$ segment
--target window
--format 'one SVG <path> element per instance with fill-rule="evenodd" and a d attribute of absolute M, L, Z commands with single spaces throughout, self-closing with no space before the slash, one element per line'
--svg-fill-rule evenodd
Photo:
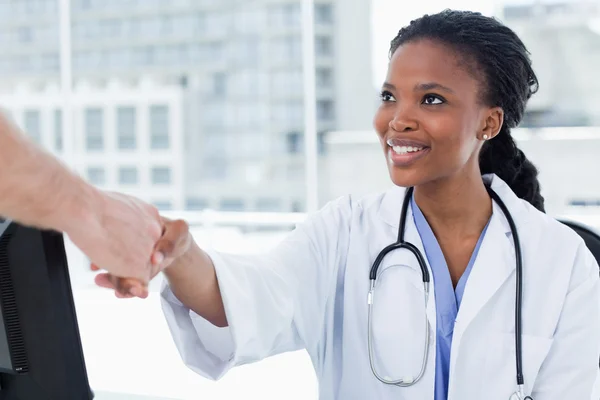
<path fill-rule="evenodd" d="M 209 207 L 209 204 L 207 200 L 201 198 L 191 197 L 186 199 L 186 210 L 197 211 L 205 209 Z"/>
<path fill-rule="evenodd" d="M 333 82 L 332 70 L 328 68 L 317 68 L 316 71 L 316 83 L 317 87 L 324 88 L 330 88 L 333 86 Z"/>
<path fill-rule="evenodd" d="M 216 73 L 213 75 L 212 90 L 212 94 L 217 95 L 225 95 L 227 91 L 227 77 L 225 73 L 218 72 L 220 73 Z"/>
<path fill-rule="evenodd" d="M 170 145 L 169 136 L 169 110 L 168 106 L 150 106 L 150 147 L 153 149 L 168 149 Z"/>
<path fill-rule="evenodd" d="M 291 132 L 286 135 L 286 148 L 287 152 L 291 154 L 295 154 L 300 153 L 303 149 L 303 134 L 296 132 Z"/>
<path fill-rule="evenodd" d="M 291 4 L 281 4 L 270 7 L 268 11 L 268 22 L 271 27 L 280 28 L 295 28 L 300 26 L 301 20 L 301 8 L 299 2 Z"/>
<path fill-rule="evenodd" d="M 226 159 L 219 158 L 217 159 L 213 158 L 209 159 L 207 158 L 203 163 L 201 171 L 202 178 L 206 179 L 210 181 L 221 181 L 228 178 L 228 168 L 230 164 Z"/>
<path fill-rule="evenodd" d="M 121 150 L 129 150 L 137 148 L 136 131 L 136 109 L 133 107 L 120 107 L 117 111 L 117 125 L 118 147 Z"/>
<path fill-rule="evenodd" d="M 159 201 L 154 201 L 153 204 L 159 211 L 165 211 L 172 210 L 173 206 L 172 207 L 172 202 L 168 200 L 157 200 Z"/>
<path fill-rule="evenodd" d="M 333 11 L 332 4 L 315 4 L 314 15 L 315 23 L 320 24 L 329 24 L 333 22 Z"/>
<path fill-rule="evenodd" d="M 168 167 L 154 167 L 151 171 L 151 177 L 152 183 L 156 185 L 160 185 L 171 184 L 172 178 L 171 173 L 171 169 Z"/>
<path fill-rule="evenodd" d="M 333 101 L 329 100 L 318 100 L 317 103 L 317 118 L 320 120 L 329 120 L 333 119 L 334 115 L 334 108 Z"/>
<path fill-rule="evenodd" d="M 59 152 L 63 150 L 63 127 L 62 110 L 55 110 L 54 115 L 54 142 L 55 150 Z"/>
<path fill-rule="evenodd" d="M 230 198 L 225 198 L 220 201 L 220 210 L 223 211 L 233 211 L 231 212 L 239 211 L 243 211 L 244 209 L 244 202 L 242 199 Z"/>
<path fill-rule="evenodd" d="M 272 92 L 277 95 L 281 95 L 288 97 L 291 95 L 302 95 L 303 91 L 303 79 L 302 70 L 295 70 L 275 71 L 271 74 L 271 84 Z"/>
<path fill-rule="evenodd" d="M 134 185 L 138 183 L 138 171 L 136 167 L 121 167 L 119 170 L 119 184 L 126 185 Z"/>
<path fill-rule="evenodd" d="M 87 170 L 87 177 L 89 182 L 94 185 L 103 185 L 106 183 L 105 170 L 101 167 L 89 167 Z"/>
<path fill-rule="evenodd" d="M 98 151 L 104 149 L 103 120 L 103 110 L 99 109 L 87 109 L 85 112 L 85 123 L 86 145 L 86 149 L 89 151 Z"/>
<path fill-rule="evenodd" d="M 40 112 L 37 110 L 26 110 L 24 114 L 24 129 L 26 134 L 36 143 L 41 144 L 42 140 L 41 135 L 40 116 Z"/>
<path fill-rule="evenodd" d="M 264 212 L 278 212 L 282 211 L 282 204 L 280 199 L 272 198 L 261 198 L 257 200 L 256 207 L 257 211 Z"/>
<path fill-rule="evenodd" d="M 18 42 L 23 43 L 29 43 L 31 42 L 33 38 L 32 29 L 29 27 L 22 27 L 18 28 L 17 33 Z"/>
<path fill-rule="evenodd" d="M 322 56 L 331 56 L 333 51 L 332 39 L 328 36 L 316 36 L 315 41 L 315 51 L 317 55 Z"/>
<path fill-rule="evenodd" d="M 302 53 L 301 50 L 301 39 L 298 37 L 284 37 L 273 40 L 271 48 L 271 56 L 276 63 L 294 63 L 300 61 Z"/>

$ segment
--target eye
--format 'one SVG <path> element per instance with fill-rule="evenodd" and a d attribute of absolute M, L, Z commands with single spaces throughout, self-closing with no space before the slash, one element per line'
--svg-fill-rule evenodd
<path fill-rule="evenodd" d="M 392 93 L 388 91 L 382 91 L 380 95 L 382 102 L 395 102 L 396 100 Z"/>
<path fill-rule="evenodd" d="M 444 99 L 437 95 L 431 94 L 429 94 L 424 96 L 423 100 L 423 104 L 430 105 L 437 105 L 445 103 Z"/>

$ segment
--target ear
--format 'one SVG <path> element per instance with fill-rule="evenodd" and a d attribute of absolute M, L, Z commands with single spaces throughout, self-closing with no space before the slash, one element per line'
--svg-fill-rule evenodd
<path fill-rule="evenodd" d="M 494 107 L 487 110 L 485 116 L 482 126 L 482 128 L 479 133 L 479 139 L 484 140 L 489 140 L 494 138 L 500 131 L 502 127 L 504 118 L 504 113 L 502 108 L 498 107 Z"/>

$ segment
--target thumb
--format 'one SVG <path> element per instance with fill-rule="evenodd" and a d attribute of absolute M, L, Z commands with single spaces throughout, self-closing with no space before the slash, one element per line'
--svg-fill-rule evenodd
<path fill-rule="evenodd" d="M 153 264 L 160 264 L 166 260 L 174 258 L 178 256 L 177 251 L 180 243 L 185 240 L 188 234 L 188 224 L 183 220 L 177 220 L 173 221 L 166 221 L 165 224 L 164 234 L 155 245 L 154 253 L 152 257 Z"/>

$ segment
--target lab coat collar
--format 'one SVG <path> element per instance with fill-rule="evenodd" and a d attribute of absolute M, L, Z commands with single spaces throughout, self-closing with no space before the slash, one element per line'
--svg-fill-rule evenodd
<path fill-rule="evenodd" d="M 482 176 L 486 183 L 491 184 L 491 188 L 496 192 L 506 205 L 516 223 L 523 220 L 527 215 L 527 210 L 522 200 L 517 197 L 509 186 L 500 178 L 494 174 L 486 174 Z M 401 209 L 406 189 L 402 187 L 394 186 L 385 193 L 380 206 L 379 213 L 380 218 L 387 224 L 394 228 L 398 229 Z M 498 207 L 494 202 L 494 215 L 501 215 L 501 225 L 508 236 L 510 233 L 510 226 Z M 409 211 L 407 217 L 407 222 L 412 222 L 412 214 L 409 206 Z"/>

